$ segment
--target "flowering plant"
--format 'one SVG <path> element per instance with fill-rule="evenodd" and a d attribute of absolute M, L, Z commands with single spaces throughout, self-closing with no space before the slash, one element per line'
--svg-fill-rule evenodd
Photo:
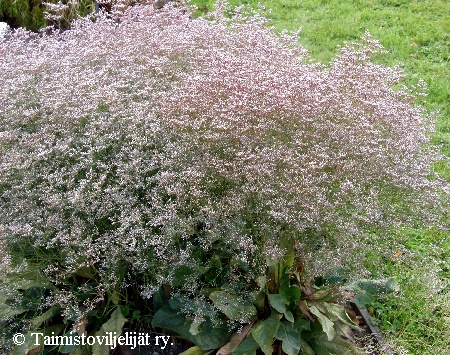
<path fill-rule="evenodd" d="M 439 159 L 436 149 L 429 145 L 428 134 L 432 127 L 431 118 L 411 102 L 422 89 L 420 84 L 414 91 L 402 86 L 400 69 L 374 64 L 369 57 L 383 51 L 381 45 L 367 34 L 359 42 L 346 44 L 337 58 L 327 66 L 309 62 L 307 51 L 296 44 L 298 34 L 275 34 L 264 17 L 219 3 L 211 14 L 195 19 L 172 5 L 156 10 L 151 6 L 131 6 L 117 22 L 101 14 L 95 22 L 85 19 L 76 20 L 69 31 L 36 35 L 19 29 L 0 40 L 1 157 L 0 174 L 1 208 L 0 237 L 3 274 L 23 280 L 0 284 L 10 304 L 23 311 L 28 289 L 38 287 L 41 303 L 29 307 L 54 318 L 47 310 L 57 308 L 66 325 L 58 331 L 72 327 L 80 332 L 98 331 L 98 326 L 85 327 L 94 319 L 100 325 L 117 306 L 127 304 L 131 290 L 142 298 L 139 308 L 165 285 L 174 297 L 186 300 L 178 308 L 199 328 L 207 319 L 217 325 L 226 317 L 230 329 L 249 323 L 254 310 L 230 317 L 211 292 L 227 292 L 240 304 L 250 307 L 260 286 L 258 282 L 273 263 L 284 262 L 296 251 L 301 254 L 302 270 L 300 283 L 307 283 L 314 276 L 332 273 L 339 267 L 349 268 L 353 277 L 361 276 L 364 247 L 376 248 L 377 235 L 369 233 L 375 228 L 387 230 L 394 225 L 435 221 L 445 206 L 441 195 L 448 192 L 448 186 L 429 171 L 430 164 Z M 33 275 L 25 286 L 23 275 Z"/>

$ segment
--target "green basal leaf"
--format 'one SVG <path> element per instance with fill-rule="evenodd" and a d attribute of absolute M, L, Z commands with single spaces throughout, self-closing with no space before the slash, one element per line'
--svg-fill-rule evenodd
<path fill-rule="evenodd" d="M 367 292 L 369 294 L 373 296 L 389 293 L 396 292 L 399 290 L 399 286 L 393 278 L 381 280 L 362 280 L 356 283 L 356 287 Z"/>
<path fill-rule="evenodd" d="M 363 306 L 373 303 L 377 296 L 385 294 L 396 292 L 400 290 L 399 286 L 393 278 L 378 280 L 361 280 L 354 285 L 356 294 L 354 298 L 355 302 Z"/>
<path fill-rule="evenodd" d="M 203 323 L 202 331 L 195 335 L 193 335 L 190 331 L 192 324 L 192 319 L 184 318 L 183 322 L 177 325 L 163 327 L 166 329 L 174 332 L 178 334 L 183 338 L 193 343 L 197 346 L 203 350 L 210 350 L 219 348 L 225 344 L 230 337 L 232 333 L 228 329 L 227 325 L 214 325 L 208 320 Z"/>
<path fill-rule="evenodd" d="M 207 350 L 203 350 L 197 346 L 195 346 L 186 350 L 180 354 L 178 355 L 203 355 L 208 354 L 211 352 Z"/>
<path fill-rule="evenodd" d="M 239 346 L 232 351 L 232 355 L 252 355 L 256 354 L 256 350 L 260 348 L 260 347 L 256 341 L 250 333 Z"/>
<path fill-rule="evenodd" d="M 270 317 L 265 320 L 259 322 L 252 328 L 251 333 L 253 337 L 258 344 L 265 355 L 272 355 L 273 351 L 272 344 L 277 333 L 280 322 L 281 315 L 277 313 L 273 312 Z"/>
<path fill-rule="evenodd" d="M 122 332 L 123 325 L 128 321 L 124 318 L 120 307 L 117 307 L 111 315 L 110 319 L 107 322 L 103 324 L 99 331 L 95 333 L 95 337 L 99 337 L 92 347 L 92 355 L 109 355 L 110 346 L 106 345 L 106 337 L 109 333 L 116 334 L 119 336 Z M 103 341 L 98 340 L 103 338 Z"/>
<path fill-rule="evenodd" d="M 216 355 L 231 355 L 234 349 L 238 347 L 244 340 L 247 336 L 253 325 L 253 322 L 244 326 L 240 331 L 233 334 L 228 342 L 217 351 Z"/>
<path fill-rule="evenodd" d="M 218 308 L 229 318 L 233 320 L 240 320 L 250 322 L 253 316 L 255 316 L 257 312 L 253 304 L 247 301 L 243 301 L 240 297 L 228 293 L 223 291 L 215 291 L 210 294 L 209 297 L 212 301 L 214 305 Z"/>
<path fill-rule="evenodd" d="M 313 314 L 317 317 L 319 322 L 321 325 L 323 330 L 326 334 L 329 341 L 331 341 L 335 336 L 334 325 L 332 321 L 324 314 L 320 312 L 318 308 L 314 306 L 310 306 L 309 308 L 312 314 Z"/>
<path fill-rule="evenodd" d="M 282 350 L 288 355 L 297 355 L 300 349 L 301 345 L 301 338 L 299 333 L 294 327 L 291 323 L 285 322 L 280 322 L 276 335 L 276 338 L 282 341 Z"/>
<path fill-rule="evenodd" d="M 258 311 L 263 312 L 265 307 L 265 292 L 261 291 L 254 291 L 253 293 L 252 291 L 253 301 L 254 299 L 253 303 L 256 307 Z"/>
<path fill-rule="evenodd" d="M 69 354 L 71 355 L 91 355 L 91 350 L 90 352 L 89 346 L 85 345 L 86 346 L 81 346 L 74 351 Z"/>
<path fill-rule="evenodd" d="M 5 320 L 11 317 L 13 317 L 17 315 L 19 315 L 28 311 L 27 309 L 11 307 L 5 304 L 0 304 L 0 320 Z"/>
<path fill-rule="evenodd" d="M 210 266 L 208 270 L 205 273 L 204 277 L 207 284 L 211 284 L 217 282 L 221 275 L 223 267 L 220 258 L 216 255 L 210 262 Z"/>
<path fill-rule="evenodd" d="M 110 298 L 111 302 L 115 305 L 117 306 L 119 304 L 120 300 L 120 293 L 115 290 L 114 290 L 111 295 Z"/>
<path fill-rule="evenodd" d="M 363 294 L 359 294 L 355 295 L 354 300 L 357 303 L 364 306 L 374 302 L 375 299 L 370 294 L 366 293 L 361 293 Z"/>
<path fill-rule="evenodd" d="M 193 321 L 191 325 L 189 331 L 194 336 L 198 334 L 203 330 L 201 330 L 201 326 L 203 322 L 204 321 L 198 322 Z"/>
<path fill-rule="evenodd" d="M 310 345 L 310 347 L 315 355 L 339 355 L 341 354 L 336 354 L 330 353 L 325 345 L 322 340 L 317 340 L 317 338 L 313 338 L 313 339 L 308 340 L 308 345 Z M 342 353 L 345 354 L 345 353 L 346 352 Z"/>
<path fill-rule="evenodd" d="M 301 342 L 301 350 L 300 350 L 302 355 L 315 355 L 315 353 L 314 351 L 306 341 L 302 339 Z"/>
<path fill-rule="evenodd" d="M 330 286 L 343 283 L 347 281 L 348 275 L 349 274 L 348 270 L 343 269 L 341 268 L 337 268 L 333 274 L 315 277 L 314 281 L 314 285 L 318 287 L 325 286 Z"/>
<path fill-rule="evenodd" d="M 58 349 L 60 353 L 66 354 L 70 353 L 74 351 L 80 347 L 80 345 L 76 343 L 75 338 L 78 337 L 78 334 L 71 331 L 69 331 L 64 335 L 64 339 Z M 95 353 L 93 352 L 93 354 L 97 354 Z"/>
<path fill-rule="evenodd" d="M 340 337 L 335 337 L 331 342 L 326 338 L 325 334 L 322 334 L 309 343 L 317 355 L 328 355 L 332 354 L 337 355 L 345 354 L 350 355 L 362 355 L 366 353 L 351 342 Z"/>
<path fill-rule="evenodd" d="M 168 302 L 169 306 L 174 310 L 179 311 L 183 308 L 183 304 L 181 300 L 176 296 L 173 297 L 168 300 Z"/>
<path fill-rule="evenodd" d="M 181 286 L 185 284 L 187 278 L 197 273 L 199 273 L 198 271 L 192 268 L 185 265 L 181 265 L 176 268 L 173 279 L 171 285 L 177 287 L 177 286 Z"/>
<path fill-rule="evenodd" d="M 37 328 L 43 323 L 50 319 L 56 315 L 60 314 L 61 310 L 61 308 L 57 306 L 53 306 L 47 311 L 39 316 L 38 316 L 34 318 L 30 321 L 31 326 L 35 329 Z"/>
<path fill-rule="evenodd" d="M 92 355 L 109 355 L 110 351 L 110 346 L 106 345 L 104 339 L 106 339 L 107 335 L 105 331 L 104 331 L 102 327 L 100 330 L 95 333 L 96 340 L 92 346 Z"/>
<path fill-rule="evenodd" d="M 281 313 L 285 313 L 286 311 L 286 301 L 281 294 L 268 294 L 268 298 L 271 306 L 273 308 L 278 312 Z"/>
<path fill-rule="evenodd" d="M 281 275 L 279 281 L 279 293 L 288 299 L 286 296 L 290 293 L 288 291 L 291 286 L 290 283 L 290 279 L 288 273 L 286 273 L 286 270 L 284 270 Z"/>
<path fill-rule="evenodd" d="M 294 326 L 299 333 L 300 334 L 304 331 L 310 331 L 311 329 L 311 322 L 307 320 L 301 318 L 297 318 L 294 322 Z"/>
<path fill-rule="evenodd" d="M 292 313 L 293 312 L 287 311 L 284 314 L 285 317 L 289 322 L 294 323 L 294 317 Z"/>
<path fill-rule="evenodd" d="M 295 251 L 292 250 L 292 248 L 289 248 L 290 252 L 285 255 L 283 259 L 283 264 L 288 267 L 292 267 L 294 264 L 296 255 Z"/>
<path fill-rule="evenodd" d="M 91 279 L 95 279 L 95 273 L 92 267 L 88 267 L 86 266 L 79 268 L 75 273 L 85 278 Z"/>
<path fill-rule="evenodd" d="M 317 291 L 312 295 L 310 297 L 311 300 L 315 300 L 325 302 L 329 299 L 333 297 L 333 293 L 332 295 L 333 290 L 331 289 L 325 289 L 323 290 L 319 290 Z"/>
<path fill-rule="evenodd" d="M 155 312 L 156 312 L 166 304 L 167 304 L 168 300 L 167 296 L 164 291 L 162 287 L 161 287 L 153 294 L 152 299 L 153 297 L 153 308 Z"/>
<path fill-rule="evenodd" d="M 30 331 L 24 334 L 25 338 L 25 343 L 21 345 L 17 345 L 12 349 L 11 355 L 21 355 L 26 354 L 31 351 L 39 352 L 37 349 L 43 349 L 44 345 L 44 340 L 43 336 L 54 336 L 60 334 L 65 327 L 63 324 L 56 324 L 58 325 L 51 326 L 40 330 L 36 330 Z M 41 333 L 41 335 L 37 335 L 36 333 Z"/>
<path fill-rule="evenodd" d="M 64 324 L 58 324 L 48 327 L 45 328 L 41 330 L 38 330 L 38 332 L 43 332 L 44 336 L 58 335 L 64 330 L 65 326 Z"/>
<path fill-rule="evenodd" d="M 25 342 L 23 344 L 14 346 L 10 355 L 22 355 L 27 354 L 31 351 L 36 350 L 38 353 L 37 349 L 43 349 L 43 340 L 42 336 L 38 336 L 38 343 L 36 343 L 36 335 L 32 335 L 31 333 L 36 333 L 34 332 L 28 332 L 24 334 L 24 338 Z"/>
<path fill-rule="evenodd" d="M 334 321 L 338 320 L 352 328 L 357 330 L 359 328 L 351 319 L 348 315 L 344 306 L 332 303 L 326 302 L 322 304 L 326 308 L 331 320 Z"/>
<path fill-rule="evenodd" d="M 151 323 L 152 327 L 163 328 L 167 328 L 171 326 L 175 326 L 181 323 L 185 320 L 185 316 L 181 314 L 178 310 L 175 310 L 171 308 L 170 304 L 166 304 L 156 312 L 153 318 Z"/>
<path fill-rule="evenodd" d="M 279 292 L 279 293 L 287 302 L 287 304 L 295 303 L 299 301 L 300 300 L 301 292 L 300 288 L 296 285 L 290 285 L 290 281 L 289 274 L 285 272 L 281 275 L 280 281 Z"/>
<path fill-rule="evenodd" d="M 256 280 L 256 282 L 259 287 L 259 291 L 263 291 L 265 289 L 267 280 L 266 275 L 260 275 Z"/>
<path fill-rule="evenodd" d="M 124 325 L 127 321 L 127 319 L 123 317 L 120 306 L 119 308 L 118 306 L 111 315 L 110 319 L 104 324 L 103 323 L 102 328 L 106 331 L 104 332 L 109 332 L 114 333 L 115 331 L 118 335 L 122 333 L 123 324 Z"/>
<path fill-rule="evenodd" d="M 280 264 L 279 262 L 274 260 L 266 259 L 266 263 L 267 265 L 269 278 L 266 281 L 266 286 L 270 293 L 271 292 L 275 292 L 279 289 L 280 285 L 280 271 L 279 273 L 280 268 Z"/>
<path fill-rule="evenodd" d="M 344 336 L 344 337 L 353 341 L 354 339 L 354 335 L 351 327 L 339 321 L 335 321 L 334 324 L 335 324 L 336 330 L 339 334 L 338 335 Z"/>

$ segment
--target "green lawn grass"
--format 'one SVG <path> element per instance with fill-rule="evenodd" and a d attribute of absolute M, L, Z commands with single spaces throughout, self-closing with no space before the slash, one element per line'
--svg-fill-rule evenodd
<path fill-rule="evenodd" d="M 432 142 L 439 145 L 444 156 L 450 157 L 450 2 L 445 0 L 269 0 L 262 2 L 265 7 L 272 9 L 272 13 L 268 15 L 276 29 L 296 30 L 302 26 L 299 43 L 309 50 L 316 61 L 327 63 L 337 54 L 338 47 L 345 41 L 355 40 L 369 30 L 374 39 L 378 39 L 389 52 L 379 60 L 389 65 L 401 65 L 407 76 L 407 84 L 415 84 L 420 79 L 426 80 L 429 90 L 428 95 L 420 103 L 431 112 L 437 112 L 437 125 Z M 450 231 L 446 229 L 422 228 L 424 229 L 398 231 L 394 239 L 386 242 L 387 257 L 383 260 L 368 259 L 367 263 L 374 277 L 395 277 L 401 288 L 401 293 L 381 299 L 372 305 L 375 321 L 390 341 L 406 350 L 410 354 L 450 354 L 450 288 L 444 285 L 450 282 Z M 450 182 L 450 164 L 444 160 L 433 167 Z M 214 0 L 194 0 L 203 12 L 212 7 Z M 258 0 L 231 0 L 232 5 L 249 4 L 256 9 Z M 400 255 L 396 258 L 387 255 L 392 251 L 400 250 Z M 450 217 L 447 216 L 447 225 L 450 225 Z"/>

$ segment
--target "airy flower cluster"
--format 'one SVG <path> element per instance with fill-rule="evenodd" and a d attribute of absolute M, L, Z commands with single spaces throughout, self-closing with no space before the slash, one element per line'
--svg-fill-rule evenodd
<path fill-rule="evenodd" d="M 41 271 L 57 285 L 79 270 L 95 270 L 101 275 L 99 289 L 106 290 L 122 280 L 118 275 L 123 260 L 132 265 L 132 273 L 142 275 L 140 287 L 147 296 L 161 283 L 180 285 L 175 276 L 180 266 L 199 267 L 198 248 L 206 254 L 217 247 L 227 251 L 233 260 L 256 274 L 265 268 L 264 260 L 281 258 L 295 244 L 302 247 L 311 275 L 362 260 L 356 251 L 363 246 L 365 233 L 375 228 L 435 219 L 443 208 L 440 195 L 446 187 L 437 177 L 430 178 L 430 164 L 440 157 L 427 140 L 431 122 L 422 109 L 411 104 L 416 94 L 401 85 L 400 70 L 372 63 L 369 57 L 383 48 L 367 34 L 360 42 L 343 46 L 340 56 L 327 66 L 311 63 L 304 49 L 296 45 L 297 34 L 275 34 L 261 16 L 229 11 L 223 2 L 206 18 L 194 18 L 170 4 L 157 11 L 152 5 L 129 7 L 118 23 L 102 15 L 94 22 L 78 19 L 69 31 L 35 35 L 19 30 L 0 40 L 0 245 L 23 250 L 30 263 L 44 257 L 52 261 Z M 194 272 L 184 280 L 184 287 L 195 289 L 201 282 Z M 54 296 L 59 303 L 71 298 L 64 289 L 64 296 Z"/>

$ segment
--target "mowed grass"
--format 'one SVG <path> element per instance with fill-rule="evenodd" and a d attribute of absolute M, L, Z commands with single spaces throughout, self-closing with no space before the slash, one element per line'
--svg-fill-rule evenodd
<path fill-rule="evenodd" d="M 439 145 L 443 154 L 450 158 L 450 1 L 446 0 L 271 0 L 261 2 L 267 8 L 273 9 L 268 16 L 277 30 L 296 30 L 302 26 L 299 43 L 309 50 L 314 60 L 326 63 L 337 55 L 339 46 L 346 41 L 356 40 L 367 30 L 390 52 L 377 60 L 389 65 L 400 65 L 407 75 L 406 84 L 415 85 L 422 78 L 428 85 L 428 96 L 418 102 L 437 115 L 436 132 L 432 135 L 433 143 Z M 375 278 L 395 277 L 401 289 L 401 294 L 388 296 L 375 302 L 371 308 L 375 321 L 385 334 L 388 341 L 400 347 L 395 353 L 450 355 L 450 287 L 446 286 L 450 281 L 450 228 L 437 229 L 425 226 L 421 229 L 396 231 L 392 240 L 386 242 L 386 255 L 381 259 L 368 255 L 367 265 Z M 450 182 L 450 164 L 444 160 L 433 167 Z M 210 0 L 194 0 L 202 12 L 211 9 L 214 1 Z M 229 0 L 234 5 L 248 4 L 256 9 L 258 1 Z M 450 213 L 443 223 L 450 227 Z"/>

